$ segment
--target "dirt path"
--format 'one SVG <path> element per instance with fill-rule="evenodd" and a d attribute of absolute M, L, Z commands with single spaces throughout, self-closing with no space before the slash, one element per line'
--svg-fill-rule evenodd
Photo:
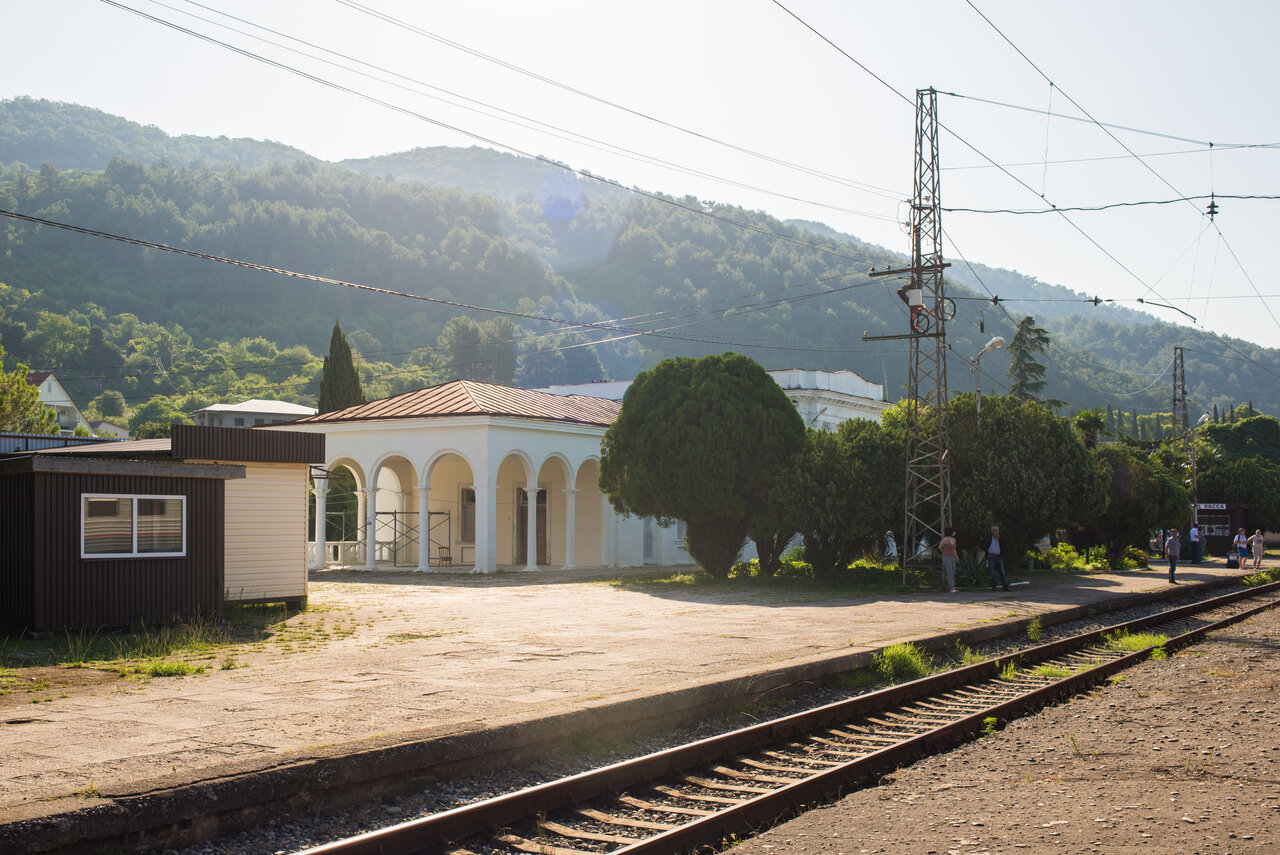
<path fill-rule="evenodd" d="M 1280 678 L 1280 611 L 1273 611 L 1213 635 L 1210 640 L 1163 661 L 1148 661 L 1108 686 L 1013 723 L 997 734 L 901 771 L 882 786 L 860 791 L 732 848 L 735 855 L 762 855 L 896 853 L 962 855 L 1029 852 L 1098 853 L 1272 853 L 1280 850 L 1280 711 L 1276 693 Z"/>

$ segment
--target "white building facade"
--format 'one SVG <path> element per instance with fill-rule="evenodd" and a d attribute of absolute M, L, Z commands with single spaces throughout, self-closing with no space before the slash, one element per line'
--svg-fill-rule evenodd
<path fill-rule="evenodd" d="M 276 400 L 253 399 L 235 404 L 215 404 L 192 412 L 192 421 L 198 426 L 246 428 L 289 422 L 316 414 L 316 408 Z"/>
<path fill-rule="evenodd" d="M 314 481 L 315 511 L 311 542 L 311 566 L 352 565 L 368 569 L 461 570 L 488 573 L 503 569 L 535 570 L 546 567 L 629 566 L 688 563 L 688 556 L 675 546 L 676 531 L 615 514 L 598 485 L 602 435 L 618 414 L 617 402 L 580 396 L 561 396 L 467 381 L 456 381 L 267 429 L 324 432 L 327 462 Z M 345 515 L 329 508 L 330 481 L 348 473 L 354 481 L 358 530 L 333 539 L 333 526 L 317 522 Z"/>

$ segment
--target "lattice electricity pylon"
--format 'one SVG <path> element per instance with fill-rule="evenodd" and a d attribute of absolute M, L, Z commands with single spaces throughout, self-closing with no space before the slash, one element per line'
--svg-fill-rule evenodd
<path fill-rule="evenodd" d="M 1183 357 L 1183 348 L 1175 345 L 1174 352 L 1173 376 L 1172 421 L 1173 430 L 1180 432 L 1184 453 L 1187 449 L 1189 432 L 1189 424 L 1186 400 L 1186 392 L 1185 371 Z"/>
<path fill-rule="evenodd" d="M 905 584 L 908 566 L 928 563 L 951 521 L 951 496 L 945 350 L 945 323 L 954 315 L 954 303 L 945 296 L 942 272 L 949 265 L 942 260 L 936 93 L 932 88 L 918 91 L 914 189 L 911 213 L 912 258 L 910 268 L 870 271 L 869 277 L 908 274 L 908 284 L 897 293 L 909 307 L 909 332 L 902 334 L 872 336 L 864 332 L 863 341 L 909 340 L 908 390 L 905 396 L 907 427 L 904 545 L 899 551 Z M 921 540 L 929 552 L 920 550 Z"/>
<path fill-rule="evenodd" d="M 944 290 L 936 91 L 931 88 L 917 91 L 917 116 L 914 191 L 911 209 L 912 284 L 920 289 L 921 311 L 931 314 L 926 331 L 915 320 L 918 313 L 913 309 L 908 386 L 905 511 L 903 562 L 904 582 L 908 565 L 924 563 L 929 556 L 919 548 L 922 541 L 934 551 L 951 521 L 951 491 L 949 461 L 948 398 L 945 353 L 945 324 L 949 314 Z"/>

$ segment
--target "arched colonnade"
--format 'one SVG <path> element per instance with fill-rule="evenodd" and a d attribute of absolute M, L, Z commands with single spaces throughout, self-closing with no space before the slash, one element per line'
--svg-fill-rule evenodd
<path fill-rule="evenodd" d="M 297 425 L 298 429 L 321 430 L 326 436 L 326 467 L 313 478 L 315 511 L 311 530 L 309 564 L 313 569 L 335 564 L 373 569 L 386 568 L 494 572 L 500 569 L 522 569 L 683 564 L 689 562 L 673 528 L 656 527 L 653 521 L 618 516 L 598 487 L 600 446 L 605 426 L 489 416 L 461 416 L 425 419 L 341 421 Z M 357 522 L 335 541 L 333 519 L 344 515 L 330 500 L 330 480 L 347 471 L 355 483 L 354 507 L 344 517 Z"/>

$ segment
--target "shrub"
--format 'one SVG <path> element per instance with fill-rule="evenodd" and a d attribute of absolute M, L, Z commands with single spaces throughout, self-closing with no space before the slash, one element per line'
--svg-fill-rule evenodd
<path fill-rule="evenodd" d="M 917 679 L 928 675 L 932 670 L 932 663 L 927 655 L 912 643 L 897 643 L 885 648 L 873 657 L 874 667 L 885 680 L 896 683 Z"/>
<path fill-rule="evenodd" d="M 1083 565 L 1083 561 L 1079 553 L 1071 544 L 1061 542 L 1045 553 L 1044 558 L 1050 569 L 1059 570 L 1069 570 Z"/>

